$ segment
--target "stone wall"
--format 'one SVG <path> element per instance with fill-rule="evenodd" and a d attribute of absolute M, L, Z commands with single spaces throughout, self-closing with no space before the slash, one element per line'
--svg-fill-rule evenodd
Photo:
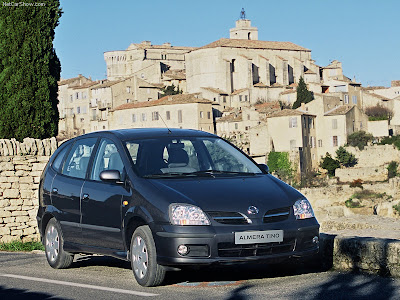
<path fill-rule="evenodd" d="M 57 148 L 57 143 L 55 138 L 42 140 L 31 139 L 27 138 L 21 143 L 14 139 L 10 140 L 0 140 L 0 243 L 15 240 L 29 241 L 33 239 L 36 240 L 39 238 L 36 220 L 36 216 L 38 207 L 38 192 L 40 176 L 50 156 Z"/>

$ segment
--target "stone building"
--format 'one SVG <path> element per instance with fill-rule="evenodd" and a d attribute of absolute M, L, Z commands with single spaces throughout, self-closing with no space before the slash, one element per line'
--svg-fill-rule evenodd
<path fill-rule="evenodd" d="M 203 98 L 198 94 L 180 94 L 178 95 L 166 96 L 157 100 L 147 101 L 149 102 L 127 103 L 119 106 L 113 109 L 111 115 L 109 122 L 110 128 L 134 128 L 155 127 L 182 128 L 202 130 L 207 132 L 214 133 L 214 128 L 212 110 L 212 102 Z"/>

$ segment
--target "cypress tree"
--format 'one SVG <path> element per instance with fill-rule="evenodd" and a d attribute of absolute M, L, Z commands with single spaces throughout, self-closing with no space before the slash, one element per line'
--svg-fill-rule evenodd
<path fill-rule="evenodd" d="M 0 138 L 15 138 L 20 141 L 27 137 L 43 139 L 57 135 L 59 114 L 57 107 L 58 101 L 57 97 L 58 89 L 57 82 L 60 78 L 61 65 L 53 47 L 54 32 L 62 13 L 59 1 L 52 0 L 40 1 L 45 5 L 35 6 L 39 2 L 25 1 L 25 5 L 9 6 L 3 4 L 0 8 Z"/>
<path fill-rule="evenodd" d="M 301 106 L 301 103 L 307 103 L 313 100 L 313 93 L 307 89 L 307 86 L 305 82 L 304 81 L 303 77 L 300 77 L 298 85 L 296 90 L 297 92 L 297 96 L 296 100 L 293 104 L 292 108 L 295 109 Z"/>

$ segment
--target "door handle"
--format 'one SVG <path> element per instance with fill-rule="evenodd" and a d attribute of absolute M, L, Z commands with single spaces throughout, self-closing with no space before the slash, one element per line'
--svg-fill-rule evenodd
<path fill-rule="evenodd" d="M 89 194 L 83 194 L 82 199 L 83 201 L 88 202 L 89 200 Z"/>
<path fill-rule="evenodd" d="M 58 194 L 58 188 L 53 188 L 52 191 L 53 192 L 51 193 Z"/>

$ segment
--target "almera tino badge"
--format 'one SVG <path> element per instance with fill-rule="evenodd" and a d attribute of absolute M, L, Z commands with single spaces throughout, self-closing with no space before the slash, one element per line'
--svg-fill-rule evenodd
<path fill-rule="evenodd" d="M 259 209 L 257 207 L 253 206 L 249 206 L 247 212 L 249 215 L 253 214 L 257 214 L 259 213 Z"/>

